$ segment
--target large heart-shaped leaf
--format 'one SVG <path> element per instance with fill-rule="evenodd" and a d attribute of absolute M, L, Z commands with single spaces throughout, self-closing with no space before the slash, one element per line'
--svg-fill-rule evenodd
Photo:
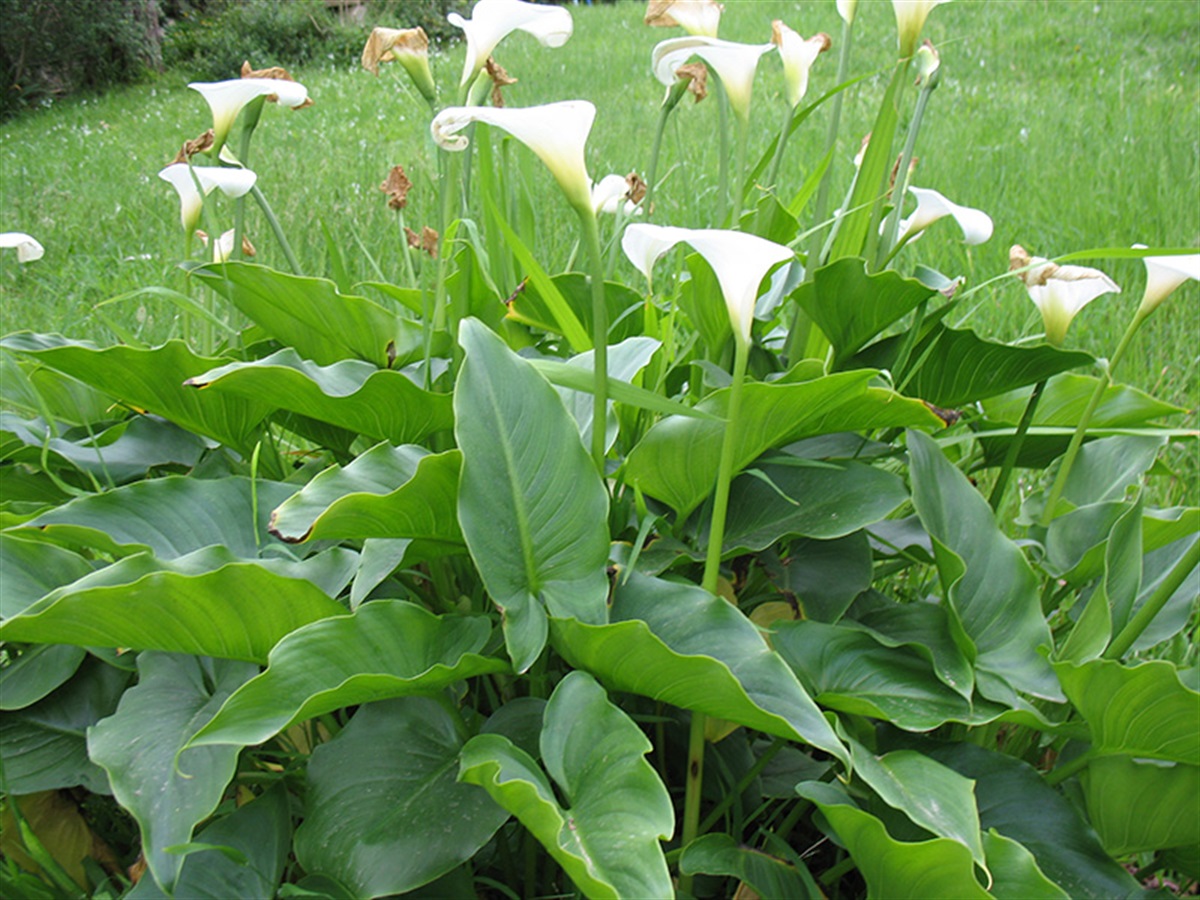
<path fill-rule="evenodd" d="M 208 724 L 195 735 L 194 745 L 228 744 L 243 745 L 259 744 L 293 723 L 330 711 L 371 701 L 416 694 L 432 694 L 472 675 L 505 670 L 503 661 L 479 655 L 491 633 L 486 618 L 440 617 L 407 602 L 381 600 L 366 603 L 352 615 L 332 618 L 298 629 L 284 638 L 271 650 L 267 669 L 236 692 Z"/>
<path fill-rule="evenodd" d="M 547 637 L 547 614 L 598 624 L 606 619 L 608 535 L 606 490 L 579 437 L 577 428 L 554 389 L 528 364 L 511 352 L 496 335 L 476 320 L 464 320 L 459 335 L 466 354 L 455 392 L 455 432 L 463 457 L 458 499 L 458 516 L 467 545 L 491 597 L 503 614 L 506 645 L 517 671 L 525 671 L 538 658 Z"/>
<path fill-rule="evenodd" d="M 927 436 L 911 430 L 908 434 L 914 505 L 920 518 L 935 542 L 935 553 L 948 599 L 976 650 L 975 664 L 980 692 L 991 699 L 1014 706 L 1013 688 L 1052 700 L 1062 700 L 1062 694 L 1045 658 L 1037 650 L 1054 645 L 1041 611 L 1037 579 L 1020 549 L 999 530 L 987 501 Z"/>
<path fill-rule="evenodd" d="M 633 573 L 615 591 L 609 624 L 598 626 L 572 619 L 552 619 L 555 648 L 574 666 L 591 672 L 612 689 L 636 693 L 818 747 L 846 761 L 847 752 L 809 696 L 784 663 L 767 646 L 753 624 L 732 605 L 693 585 L 680 584 Z"/>
<path fill-rule="evenodd" d="M 1109 854 L 1118 859 L 1131 854 L 1177 847 L 1194 847 L 1200 844 L 1200 767 L 1181 763 L 1166 765 L 1154 761 L 1114 755 L 1090 762 L 1082 777 L 1089 819 Z"/>
<path fill-rule="evenodd" d="M 265 331 L 286 346 L 294 348 L 301 357 L 324 367 L 349 358 L 364 360 L 382 368 L 405 364 L 419 357 L 424 349 L 421 325 L 414 320 L 404 318 L 376 303 L 361 297 L 340 294 L 332 281 L 282 273 L 260 265 L 238 262 L 199 266 L 190 270 L 192 276 L 224 297 Z"/>
<path fill-rule="evenodd" d="M 362 360 L 345 360 L 325 367 L 301 358 L 290 346 L 263 359 L 228 364 L 189 379 L 185 384 L 201 389 L 254 399 L 379 440 L 400 444 L 420 440 L 433 433 L 451 428 L 453 423 L 452 402 L 450 396 L 425 391 L 406 375 L 398 371 L 382 369 Z"/>
<path fill-rule="evenodd" d="M 306 817 L 296 834 L 296 856 L 307 872 L 331 876 L 363 898 L 403 893 L 430 882 L 472 857 L 510 816 L 481 789 L 458 781 L 459 755 L 463 745 L 462 722 L 432 698 L 411 697 L 369 704 L 361 708 L 337 737 L 315 749 L 307 769 Z M 437 840 L 430 840 L 432 824 L 436 823 Z"/>
<path fill-rule="evenodd" d="M 185 857 L 169 852 L 167 848 L 190 841 L 194 827 L 215 810 L 235 770 L 238 747 L 187 748 L 188 739 L 214 714 L 224 700 L 257 670 L 251 663 L 196 658 L 177 654 L 146 652 L 138 657 L 139 684 L 124 693 L 116 713 L 88 730 L 88 755 L 107 771 L 116 800 L 135 817 L 141 830 L 143 852 L 153 877 L 166 892 L 171 893 Z"/>
<path fill-rule="evenodd" d="M 101 349 L 88 342 L 70 341 L 60 336 L 19 333 L 3 339 L 0 346 L 32 356 L 49 366 L 71 375 L 133 408 L 158 414 L 187 430 L 197 432 L 229 445 L 248 456 L 254 447 L 262 420 L 271 412 L 271 406 L 263 401 L 229 395 L 199 393 L 183 386 L 184 381 L 223 364 L 226 360 L 196 356 L 182 341 L 172 341 L 157 348 L 141 349 L 119 345 Z"/>
<path fill-rule="evenodd" d="M 733 471 L 739 471 L 768 449 L 820 434 L 906 425 L 936 427 L 942 423 L 923 404 L 869 384 L 877 373 L 864 370 L 835 374 L 799 383 L 751 383 L 744 385 Z M 725 428 L 724 423 L 674 416 L 658 421 L 631 452 L 624 467 L 626 480 L 674 507 L 682 515 L 688 514 L 714 489 Z M 721 389 L 707 397 L 696 407 L 723 420 L 726 415 L 730 389 Z"/>
<path fill-rule="evenodd" d="M 87 559 L 70 551 L 41 541 L 20 539 L 12 532 L 0 533 L 0 569 L 5 574 L 0 580 L 0 619 L 6 619 L 18 614 L 53 589 L 81 578 L 93 570 Z"/>
<path fill-rule="evenodd" d="M 1108 384 L 1091 416 L 1091 427 L 1129 427 L 1141 425 L 1149 421 L 1184 412 L 1183 408 L 1166 403 L 1129 385 Z M 1073 427 L 1081 420 L 1083 412 L 1095 391 L 1099 379 L 1092 376 L 1065 373 L 1051 378 L 1044 389 L 1035 412 L 1032 425 Z M 992 421 L 1015 424 L 1019 422 L 1027 406 L 1032 388 L 1014 391 L 987 399 L 981 404 L 986 415 Z"/>
<path fill-rule="evenodd" d="M 527 754 L 501 735 L 486 734 L 473 737 L 462 750 L 460 779 L 483 786 L 495 801 L 520 819 L 589 898 L 672 898 L 674 891 L 659 841 L 668 839 L 674 830 L 674 814 L 668 793 L 644 755 L 653 748 L 641 729 L 607 698 L 603 689 L 584 672 L 571 672 L 559 683 L 547 704 L 540 744 L 545 773 Z M 565 800 L 565 807 L 558 801 L 551 777 Z"/>

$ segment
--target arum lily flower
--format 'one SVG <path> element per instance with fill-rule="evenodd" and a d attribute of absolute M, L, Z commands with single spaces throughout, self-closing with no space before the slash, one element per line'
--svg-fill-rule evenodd
<path fill-rule="evenodd" d="M 449 22 L 463 31 L 467 41 L 466 57 L 460 87 L 471 83 L 483 68 L 492 51 L 507 35 L 517 30 L 531 34 L 544 46 L 554 48 L 561 47 L 570 38 L 573 28 L 573 18 L 565 8 L 531 3 L 523 0 L 479 0 L 472 10 L 472 17 L 468 20 L 453 12 L 446 17 Z"/>
<path fill-rule="evenodd" d="M 213 244 L 213 262 L 222 263 L 228 261 L 232 254 L 234 245 L 235 229 L 230 229 L 222 234 Z M 242 252 L 244 256 L 250 258 L 256 256 L 256 250 L 247 237 L 243 235 L 242 240 Z M 197 230 L 196 235 L 206 247 L 209 243 L 209 236 L 201 230 Z"/>
<path fill-rule="evenodd" d="M 376 27 L 372 32 L 363 51 L 361 61 L 363 67 L 377 77 L 379 63 L 397 61 L 405 68 L 415 85 L 429 103 L 436 102 L 436 87 L 430 67 L 428 51 L 429 41 L 423 28 L 395 29 Z"/>
<path fill-rule="evenodd" d="M 621 209 L 626 216 L 634 215 L 640 213 L 639 205 L 630 197 L 630 185 L 626 177 L 611 173 L 603 178 L 593 186 L 591 192 L 592 206 L 596 213 L 615 214 Z"/>
<path fill-rule="evenodd" d="M 743 345 L 749 345 L 755 305 L 760 284 L 769 270 L 777 264 L 794 258 L 793 252 L 786 247 L 748 233 L 722 230 L 692 229 L 638 223 L 631 225 L 624 231 L 621 249 L 650 282 L 654 263 L 665 253 L 679 243 L 686 243 L 703 256 L 713 270 L 721 289 L 736 340 Z"/>
<path fill-rule="evenodd" d="M 531 149 L 550 170 L 572 206 L 582 213 L 592 214 L 592 184 L 586 168 L 584 149 L 595 115 L 595 106 L 588 101 L 576 100 L 522 108 L 450 107 L 441 111 L 431 122 L 431 131 L 434 141 L 445 150 L 462 151 L 468 146 L 468 138 L 458 133 L 474 122 L 482 122 L 504 130 Z"/>
<path fill-rule="evenodd" d="M 955 204 L 936 191 L 909 186 L 908 191 L 917 199 L 917 206 L 912 215 L 900 222 L 899 242 L 913 239 L 931 224 L 947 216 L 952 216 L 963 231 L 964 239 L 967 244 L 979 244 L 989 240 L 993 232 L 993 223 L 991 217 L 980 210 Z"/>
<path fill-rule="evenodd" d="M 858 0 L 836 0 L 836 6 L 838 14 L 842 18 L 846 25 L 852 25 L 855 16 Z"/>
<path fill-rule="evenodd" d="M 645 24 L 654 27 L 667 27 L 676 26 L 683 27 L 688 34 L 712 37 L 716 37 L 723 6 L 715 0 L 649 0 L 644 20 Z"/>
<path fill-rule="evenodd" d="M 1019 244 L 1010 248 L 1010 269 L 1027 269 L 1018 275 L 1024 283 L 1031 298 L 1042 313 L 1047 342 L 1059 347 L 1063 342 L 1072 319 L 1085 306 L 1097 297 L 1107 293 L 1120 293 L 1120 288 L 1108 275 L 1094 268 L 1070 265 L 1060 266 L 1044 258 L 1032 257 Z"/>
<path fill-rule="evenodd" d="M 775 48 L 774 44 L 747 44 L 697 36 L 669 39 L 658 44 L 652 54 L 652 66 L 656 78 L 669 88 L 675 83 L 677 70 L 692 56 L 699 57 L 714 71 L 724 87 L 731 107 L 743 125 L 748 122 L 753 80 L 760 57 Z"/>
<path fill-rule="evenodd" d="M 0 248 L 16 248 L 18 261 L 22 263 L 34 261 L 44 257 L 44 248 L 36 239 L 26 233 L 16 232 L 0 233 Z"/>
<path fill-rule="evenodd" d="M 186 234 L 190 236 L 195 230 L 199 220 L 204 197 L 218 188 L 229 197 L 241 197 L 252 189 L 256 180 L 256 173 L 243 168 L 193 167 L 183 163 L 173 163 L 159 172 L 159 177 L 173 186 L 180 197 L 181 205 L 181 221 Z"/>
<path fill-rule="evenodd" d="M 779 19 L 772 22 L 772 43 L 778 47 L 783 64 L 788 101 L 794 110 L 807 92 L 810 69 L 819 54 L 828 49 L 832 43 L 828 34 L 819 33 L 806 40 Z"/>
<path fill-rule="evenodd" d="M 1200 254 L 1171 256 L 1143 257 L 1147 272 L 1147 281 L 1142 301 L 1138 311 L 1138 317 L 1145 317 L 1151 313 L 1177 288 L 1188 279 L 1200 281 Z M 1134 245 L 1134 249 L 1145 249 L 1145 245 Z"/>
<path fill-rule="evenodd" d="M 274 97 L 281 103 L 292 108 L 299 108 L 309 103 L 307 89 L 300 83 L 284 78 L 269 78 L 245 77 L 218 82 L 206 83 L 189 83 L 189 87 L 199 92 L 210 106 L 213 116 L 214 144 L 219 147 L 224 144 L 235 120 L 243 108 L 253 100 L 261 96 Z"/>
<path fill-rule="evenodd" d="M 927 18 L 933 7 L 950 0 L 892 0 L 893 7 L 898 27 L 900 52 L 902 57 L 908 57 L 913 54 Z"/>

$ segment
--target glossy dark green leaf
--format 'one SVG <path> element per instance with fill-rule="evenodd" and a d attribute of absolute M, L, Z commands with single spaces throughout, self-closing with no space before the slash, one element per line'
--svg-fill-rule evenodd
<path fill-rule="evenodd" d="M 0 569 L 4 574 L 0 581 L 0 619 L 6 619 L 18 614 L 53 589 L 81 578 L 93 570 L 86 559 L 68 550 L 35 540 L 24 540 L 9 532 L 0 534 Z"/>
<path fill-rule="evenodd" d="M 935 541 L 935 553 L 948 600 L 974 646 L 977 683 L 985 697 L 1013 705 L 1012 689 L 1059 701 L 1063 696 L 1045 658 L 1037 650 L 1054 644 L 1041 611 L 1037 579 L 1020 549 L 999 530 L 988 502 L 927 436 L 911 430 L 908 434 L 914 505 L 922 522 Z"/>
<path fill-rule="evenodd" d="M 571 672 L 559 683 L 548 702 L 540 743 L 545 772 L 525 753 L 501 735 L 489 734 L 474 736 L 462 750 L 460 779 L 484 787 L 494 800 L 520 820 L 563 868 L 578 888 L 589 898 L 672 898 L 674 891 L 660 843 L 672 835 L 675 823 L 672 805 L 666 789 L 644 757 L 653 747 L 638 726 L 607 699 L 604 690 L 584 672 Z M 560 805 L 550 778 L 559 788 L 566 805 Z"/>
<path fill-rule="evenodd" d="M 257 670 L 251 663 L 197 658 L 178 654 L 147 652 L 138 657 L 139 684 L 124 694 L 115 714 L 101 721 L 87 732 L 89 756 L 107 771 L 116 800 L 136 818 L 141 831 L 143 852 L 152 876 L 163 890 L 171 893 L 185 858 L 166 849 L 190 841 L 194 827 L 215 810 L 235 770 L 238 747 L 187 748 L 189 738 L 214 714 L 224 700 Z"/>
<path fill-rule="evenodd" d="M 632 307 L 639 307 L 645 302 L 643 297 L 622 283 L 606 282 L 604 288 L 610 326 L 609 343 L 617 343 L 641 333 L 641 316 L 625 314 Z M 542 295 L 537 284 L 531 279 L 509 306 L 509 317 L 539 330 L 554 333 L 562 333 L 551 308 Z M 580 273 L 563 273 L 552 277 L 551 281 L 587 333 L 592 334 L 592 294 L 588 278 Z"/>
<path fill-rule="evenodd" d="M 6 407 L 31 416 L 47 416 L 55 421 L 74 426 L 84 426 L 104 421 L 110 416 L 111 398 L 81 381 L 30 360 L 24 360 L 9 354 L 2 354 L 0 358 L 0 394 Z"/>
<path fill-rule="evenodd" d="M 553 388 L 530 366 L 506 348 L 501 340 L 478 321 L 463 321 L 459 337 L 466 353 L 455 393 L 455 432 L 463 458 L 458 498 L 458 516 L 467 545 L 491 597 L 502 612 L 506 644 L 517 671 L 525 671 L 541 653 L 547 634 L 547 614 L 598 624 L 605 620 L 608 587 L 605 570 L 608 553 L 607 494 L 596 468 L 581 443 L 576 426 Z"/>
<path fill-rule="evenodd" d="M 340 294 L 331 281 L 281 273 L 260 265 L 236 262 L 193 267 L 191 276 L 227 299 L 267 333 L 295 351 L 304 359 L 325 367 L 349 358 L 364 360 L 382 368 L 405 364 L 419 358 L 424 348 L 421 325 L 365 298 Z"/>
<path fill-rule="evenodd" d="M 323 575 L 311 565 L 279 561 L 243 562 L 220 548 L 210 548 L 167 562 L 145 555 L 131 557 L 54 591 L 0 626 L 0 639 L 36 642 L 162 650 L 263 662 L 279 638 L 315 620 L 346 613 L 344 608 L 304 574 Z M 345 581 L 353 574 L 353 560 L 349 558 Z M 324 567 L 324 560 L 316 559 L 314 565 Z"/>
<path fill-rule="evenodd" d="M 479 655 L 492 630 L 484 617 L 440 617 L 407 602 L 380 600 L 364 604 L 352 615 L 331 618 L 291 632 L 271 650 L 267 669 L 238 690 L 194 739 L 193 745 L 251 745 L 261 743 L 291 724 L 341 708 L 373 701 L 417 694 L 433 695 L 454 682 L 479 674 L 506 670 L 503 661 Z"/>
<path fill-rule="evenodd" d="M 1200 843 L 1200 766 L 1178 763 L 1166 764 L 1153 760 L 1119 756 L 1092 760 L 1082 776 L 1089 819 L 1110 855 L 1119 859 L 1129 854 L 1178 847 L 1194 847 Z"/>
<path fill-rule="evenodd" d="M 271 532 L 288 543 L 319 539 L 351 540 L 404 538 L 419 542 L 428 552 L 456 552 L 463 548 L 463 537 L 455 514 L 461 458 L 457 449 L 434 455 L 418 445 L 392 446 L 380 443 L 344 467 L 330 467 L 271 513 Z"/>
<path fill-rule="evenodd" d="M 1187 626 L 1195 603 L 1197 570 L 1193 569 L 1189 577 L 1185 579 L 1134 644 L 1131 650 L 1137 652 L 1150 648 L 1174 636 Z M 1137 612 L 1157 589 L 1195 543 L 1200 540 L 1200 535 L 1191 535 L 1148 553 L 1143 558 L 1144 575 L 1142 591 L 1135 603 L 1133 613 Z"/>
<path fill-rule="evenodd" d="M 1109 501 L 1076 508 L 1055 518 L 1047 530 L 1045 542 L 1046 556 L 1042 564 L 1047 571 L 1074 584 L 1083 585 L 1101 575 L 1104 569 L 1108 536 L 1129 507 L 1128 502 Z M 1141 551 L 1149 553 L 1200 533 L 1200 507 L 1173 507 L 1165 509 L 1146 509 L 1141 522 Z"/>
<path fill-rule="evenodd" d="M 851 612 L 853 620 L 844 622 L 850 627 L 863 629 L 885 647 L 906 647 L 928 660 L 939 679 L 965 698 L 970 698 L 974 687 L 974 677 L 972 667 L 955 638 L 949 614 L 944 606 L 925 603 L 897 603 L 878 594 L 869 593 L 860 596 Z"/>
<path fill-rule="evenodd" d="M 425 391 L 403 373 L 378 367 L 360 360 L 346 360 L 327 366 L 320 366 L 301 357 L 290 347 L 258 360 L 230 363 L 188 380 L 186 384 L 201 390 L 227 393 L 264 402 L 378 440 L 399 444 L 418 441 L 433 433 L 450 429 L 453 423 L 452 402 L 450 396 Z"/>
<path fill-rule="evenodd" d="M 838 368 L 872 338 L 916 308 L 920 303 L 937 297 L 939 293 L 915 279 L 904 278 L 895 270 L 887 270 L 871 275 L 867 275 L 865 260 L 845 257 L 814 271 L 811 280 L 805 282 L 793 295 L 795 299 L 828 338 L 834 349 L 834 367 Z"/>
<path fill-rule="evenodd" d="M 1166 443 L 1166 437 L 1119 435 L 1089 442 L 1082 447 L 1065 484 L 1062 496 L 1077 507 L 1124 499 L 1127 488 L 1139 482 L 1144 474 L 1153 464 L 1158 452 Z"/>
<path fill-rule="evenodd" d="M 235 557 L 256 558 L 262 544 L 276 543 L 267 533 L 269 512 L 297 490 L 294 485 L 237 477 L 209 480 L 177 475 L 133 483 L 102 494 L 81 496 L 25 524 L 29 529 L 37 529 L 48 538 L 65 543 L 81 545 L 120 557 L 149 550 L 160 559 L 171 560 L 210 546 L 223 546 Z"/>
<path fill-rule="evenodd" d="M 702 874 L 730 876 L 751 887 L 761 897 L 767 897 L 773 900 L 823 900 L 825 895 L 805 867 L 795 865 L 761 851 L 739 844 L 727 834 L 707 834 L 690 843 L 684 850 L 680 858 L 680 871 L 686 875 Z"/>
<path fill-rule="evenodd" d="M 185 429 L 216 439 L 249 456 L 260 432 L 260 423 L 271 411 L 270 405 L 262 401 L 227 395 L 199 393 L 183 386 L 184 381 L 223 364 L 226 360 L 197 356 L 181 341 L 172 341 L 157 348 L 141 349 L 119 345 L 101 349 L 88 342 L 66 340 L 60 336 L 19 333 L 3 339 L 0 346 L 31 356 L 53 368 L 73 376 L 133 408 L 157 414 Z"/>
<path fill-rule="evenodd" d="M 1091 427 L 1131 427 L 1184 412 L 1183 408 L 1169 404 L 1131 386 L 1109 384 L 1091 417 Z M 1032 425 L 1073 427 L 1079 422 L 1099 380 L 1093 376 L 1064 373 L 1050 379 L 1039 401 Z M 1015 425 L 1023 416 L 1032 388 L 1018 390 L 987 399 L 981 404 L 988 419 Z"/>
<path fill-rule="evenodd" d="M 982 835 L 989 873 L 992 879 L 989 889 L 992 896 L 1016 900 L 1069 900 L 1070 895 L 1047 877 L 1028 848 L 1016 841 L 991 830 Z"/>
<path fill-rule="evenodd" d="M 296 856 L 307 872 L 330 876 L 353 889 L 355 896 L 366 898 L 406 892 L 431 881 L 473 857 L 510 816 L 477 786 L 458 782 L 459 755 L 463 744 L 462 721 L 432 698 L 410 697 L 365 705 L 333 740 L 316 748 L 307 768 L 306 818 L 296 833 Z"/>
<path fill-rule="evenodd" d="M 942 423 L 922 404 L 881 388 L 869 387 L 876 373 L 865 370 L 831 375 L 799 383 L 749 383 L 744 386 L 733 470 L 737 473 L 765 451 L 803 438 L 829 433 L 908 425 L 938 427 Z M 687 515 L 714 489 L 725 428 L 724 423 L 672 416 L 658 422 L 629 454 L 624 468 L 626 480 Z M 712 393 L 696 407 L 719 418 L 726 417 L 729 388 Z"/>
<path fill-rule="evenodd" d="M 765 570 L 779 588 L 794 596 L 804 618 L 831 623 L 838 621 L 857 596 L 869 588 L 873 575 L 873 557 L 865 532 L 859 531 L 844 537 L 828 540 L 801 539 L 790 542 L 786 556 L 780 560 L 777 573 L 772 564 L 765 563 Z"/>
<path fill-rule="evenodd" d="M 69 679 L 79 667 L 87 653 L 82 647 L 54 644 L 30 647 L 17 657 L 10 647 L 7 663 L 0 671 L 0 710 L 12 710 L 24 708 L 40 700 Z"/>
<path fill-rule="evenodd" d="M 844 760 L 847 752 L 807 693 L 777 655 L 771 652 L 754 625 L 732 605 L 695 586 L 656 579 L 634 573 L 625 581 L 620 573 L 607 625 L 592 625 L 572 619 L 552 619 L 554 646 L 573 666 L 589 671 L 612 689 L 636 693 L 793 740 L 812 744 Z"/>

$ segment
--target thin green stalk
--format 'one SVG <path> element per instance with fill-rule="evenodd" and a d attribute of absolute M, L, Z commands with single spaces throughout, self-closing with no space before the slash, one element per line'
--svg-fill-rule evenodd
<path fill-rule="evenodd" d="M 735 164 L 736 172 L 734 183 L 734 194 L 732 208 L 732 219 L 727 224 L 731 227 L 736 227 L 741 217 L 745 200 L 745 183 L 747 160 L 747 150 L 749 139 L 749 116 L 744 120 L 735 115 L 738 129 Z"/>
<path fill-rule="evenodd" d="M 1060 465 L 1051 488 L 1047 495 L 1039 521 L 1042 527 L 1047 527 L 1054 516 L 1053 512 L 1061 497 L 1069 475 L 1082 444 L 1092 417 L 1111 381 L 1113 371 L 1127 349 L 1134 335 L 1147 315 L 1140 308 L 1131 321 L 1108 364 L 1104 369 L 1091 396 Z"/>
<path fill-rule="evenodd" d="M 651 216 L 653 212 L 653 195 L 657 186 L 656 181 L 662 142 L 665 130 L 670 114 L 678 104 L 682 96 L 686 91 L 686 82 L 680 79 L 669 91 L 660 108 L 646 181 L 646 194 L 643 201 L 643 207 L 646 211 L 647 216 Z"/>
<path fill-rule="evenodd" d="M 1011 474 L 1017 460 L 1027 432 L 1033 420 L 1036 409 L 1047 384 L 1047 380 L 1043 378 L 1034 388 L 1004 459 L 998 476 L 989 499 L 990 505 L 995 512 L 999 510 Z"/>
<path fill-rule="evenodd" d="M 706 715 L 696 710 L 692 710 L 690 723 L 686 777 L 684 817 L 680 848 L 685 849 L 698 835 L 700 803 L 703 775 Z M 679 877 L 679 892 L 684 895 L 691 895 L 693 876 L 681 873 Z"/>
<path fill-rule="evenodd" d="M 777 140 L 775 152 L 770 165 L 766 185 L 769 190 L 777 192 L 778 184 L 777 180 L 783 157 L 786 144 L 790 135 L 791 125 L 795 112 L 795 108 L 788 104 L 785 109 L 782 126 Z"/>
<path fill-rule="evenodd" d="M 408 287 L 419 287 L 412 261 L 412 256 L 407 238 L 405 217 L 402 209 L 397 211 L 398 236 Z"/>
<path fill-rule="evenodd" d="M 853 32 L 852 20 L 843 24 L 836 80 L 837 85 L 844 84 L 847 79 Z M 826 215 L 833 176 L 833 167 L 829 166 L 822 178 L 812 210 L 812 221 L 823 221 Z M 829 155 L 836 146 L 840 125 L 840 119 L 844 95 L 840 93 L 833 97 L 828 131 L 823 155 Z M 821 264 L 823 241 L 820 232 L 814 232 L 811 237 L 809 251 L 806 262 L 806 268 L 810 272 Z M 798 315 L 804 315 L 802 310 L 798 310 Z"/>
<path fill-rule="evenodd" d="M 1084 753 L 1068 762 L 1044 774 L 1043 779 L 1046 784 L 1052 787 L 1057 785 L 1081 771 L 1095 758 L 1091 751 Z"/>
<path fill-rule="evenodd" d="M 909 168 L 914 155 L 915 145 L 929 99 L 939 82 L 935 74 L 927 78 L 919 93 L 912 120 L 909 125 L 899 164 L 892 193 L 893 205 L 885 224 L 883 237 L 880 241 L 877 252 L 875 270 L 882 269 L 892 257 L 891 251 L 896 246 L 905 193 L 907 189 Z"/>
<path fill-rule="evenodd" d="M 604 285 L 604 262 L 595 212 L 590 207 L 577 209 L 588 250 L 589 261 L 591 265 L 590 279 L 593 302 L 593 332 L 594 374 L 592 436 L 592 456 L 601 478 L 605 478 L 605 439 L 607 408 L 607 365 L 608 319 Z"/>
<path fill-rule="evenodd" d="M 1120 632 L 1103 654 L 1103 658 L 1113 660 L 1120 659 L 1132 646 L 1200 562 L 1200 541 L 1193 543 L 1168 574 L 1161 584 Z"/>
<path fill-rule="evenodd" d="M 719 119 L 718 123 L 719 133 L 719 192 L 719 201 L 716 222 L 721 223 L 726 221 L 729 210 L 729 130 L 728 126 L 729 112 L 729 104 L 728 97 L 721 82 L 718 78 L 715 83 L 715 91 L 718 101 Z"/>
<path fill-rule="evenodd" d="M 277 239 L 293 273 L 297 275 L 302 275 L 302 268 L 290 245 L 279 221 L 261 189 L 255 183 L 250 192 L 262 210 Z"/>
<path fill-rule="evenodd" d="M 435 291 L 433 323 L 433 331 L 445 331 L 447 323 L 447 301 L 446 280 L 448 276 L 448 258 L 450 254 L 450 246 L 448 238 L 449 225 L 454 220 L 455 191 L 458 175 L 457 156 L 453 154 L 443 155 L 444 168 L 441 174 L 439 187 L 441 203 L 440 208 L 441 242 L 439 250 Z"/>
<path fill-rule="evenodd" d="M 699 833 L 706 833 L 734 803 L 735 799 L 741 796 L 749 786 L 762 772 L 774 757 L 782 750 L 786 743 L 783 738 L 775 738 L 773 742 L 744 774 L 735 786 L 709 813 L 699 827 Z"/>

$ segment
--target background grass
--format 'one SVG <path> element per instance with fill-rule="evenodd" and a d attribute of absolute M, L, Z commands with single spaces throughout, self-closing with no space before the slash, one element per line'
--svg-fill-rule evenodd
<path fill-rule="evenodd" d="M 1200 246 L 1200 5 L 1193 0 L 960 0 L 935 9 L 925 31 L 941 50 L 943 75 L 916 152 L 921 160 L 914 182 L 991 213 L 997 230 L 989 244 L 967 249 L 949 221 L 902 254 L 901 269 L 923 262 L 976 283 L 1004 271 L 1013 242 L 1046 256 L 1103 245 Z M 31 232 L 48 248 L 44 260 L 22 268 L 9 252 L 0 257 L 0 330 L 56 330 L 78 337 L 113 340 L 92 309 L 97 303 L 149 284 L 180 285 L 176 264 L 183 251 L 176 197 L 156 176 L 182 142 L 209 127 L 209 110 L 186 85 L 190 73 L 174 71 L 151 84 L 63 102 L 0 128 L 0 229 Z M 433 221 L 435 152 L 427 137 L 428 113 L 398 66 L 385 67 L 377 80 L 359 68 L 356 59 L 331 59 L 293 74 L 307 85 L 317 105 L 301 112 L 266 109 L 251 161 L 308 273 L 327 272 L 322 221 L 344 249 L 353 275 L 374 277 L 358 239 L 387 275 L 401 280 L 396 221 L 377 187 L 393 164 L 404 164 L 416 184 L 406 215 L 413 228 Z M 653 44 L 680 32 L 642 26 L 643 3 L 621 2 L 605 6 L 572 6 L 576 32 L 564 49 L 548 50 L 521 33 L 501 44 L 496 57 L 520 81 L 506 92 L 512 106 L 587 96 L 600 109 L 587 152 L 592 176 L 646 169 L 661 88 L 648 72 Z M 1193 282 L 1158 312 L 1139 337 L 1120 376 L 1194 410 L 1199 397 L 1200 291 Z M 674 115 L 660 171 L 671 175 L 658 197 L 656 221 L 695 226 L 711 224 L 717 167 L 716 104 L 688 102 Z M 772 18 L 780 18 L 805 35 L 824 30 L 838 39 L 841 25 L 831 1 L 726 0 L 721 35 L 731 40 L 767 41 Z M 1096 301 L 1077 318 L 1067 342 L 1101 356 L 1109 353 L 1138 301 L 1144 275 L 1137 261 L 1098 262 L 1125 290 Z M 575 237 L 573 218 L 540 165 L 524 164 L 538 217 L 536 252 L 551 272 L 566 263 Z M 1040 318 L 1017 283 L 1006 281 L 980 292 L 970 324 L 983 333 L 1011 340 L 1040 331 Z M 853 74 L 882 70 L 894 59 L 895 29 L 889 2 L 862 0 L 855 36 Z M 850 90 L 845 108 L 835 196 L 842 196 L 861 136 L 868 130 L 887 76 L 879 74 Z M 771 140 L 783 109 L 779 59 L 772 53 L 762 59 L 754 94 L 752 159 Z M 158 339 L 172 333 L 173 307 L 142 297 L 107 309 L 125 325 L 139 321 L 144 335 Z M 820 111 L 792 138 L 784 177 L 799 185 L 824 141 L 825 124 Z M 450 99 L 460 71 L 462 48 L 452 45 L 434 59 L 435 72 Z M 263 262 L 285 267 L 265 225 L 253 210 L 247 227 Z M 809 100 L 833 86 L 837 47 L 815 66 Z"/>

